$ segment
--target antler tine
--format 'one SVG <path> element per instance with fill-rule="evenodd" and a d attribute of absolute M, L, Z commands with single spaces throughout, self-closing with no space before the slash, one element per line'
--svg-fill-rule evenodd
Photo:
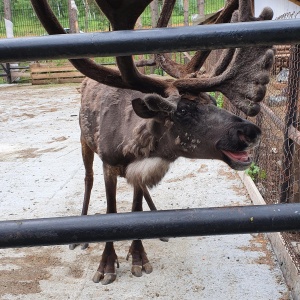
<path fill-rule="evenodd" d="M 239 5 L 239 0 L 227 0 L 224 8 L 218 17 L 215 23 L 226 23 L 230 21 L 232 16 L 233 12 L 238 9 Z"/>
<path fill-rule="evenodd" d="M 187 63 L 186 71 L 188 74 L 196 72 L 198 72 L 201 68 L 205 62 L 211 52 L 212 51 L 208 50 L 206 51 L 197 51 L 196 53 L 188 64 Z M 238 7 L 238 0 L 228 0 L 225 5 L 225 6 L 220 13 L 214 24 L 225 23 L 226 23 L 230 22 L 232 14 Z"/>
<path fill-rule="evenodd" d="M 185 65 L 177 63 L 164 54 L 158 54 L 155 56 L 157 62 L 166 73 L 175 78 L 194 77 L 196 76 L 195 72 L 198 72 L 203 65 L 206 60 L 211 52 L 209 49 L 205 51 L 197 51 L 190 61 Z M 226 23 L 230 21 L 232 13 L 238 8 L 238 0 L 228 0 L 224 8 L 220 13 L 215 23 Z M 160 17 L 158 22 L 157 27 L 166 27 L 170 18 L 175 2 L 175 0 L 165 0 Z M 201 23 L 205 25 L 205 22 Z"/>
<path fill-rule="evenodd" d="M 264 46 L 251 47 L 231 50 L 225 50 L 224 54 L 219 61 L 215 69 L 209 77 L 203 78 L 177 80 L 174 84 L 180 91 L 187 90 L 195 92 L 212 91 L 220 91 L 237 107 L 250 116 L 256 115 L 260 109 L 259 102 L 263 99 L 266 91 L 266 85 L 269 81 L 269 72 L 272 66 L 274 59 L 274 51 L 272 47 Z M 246 21 L 253 20 L 271 20 L 273 15 L 271 8 L 265 8 L 259 17 L 255 18 L 245 10 L 250 8 L 250 5 L 245 4 L 246 1 L 240 0 L 239 11 L 233 14 L 233 22 L 242 20 Z"/>
<path fill-rule="evenodd" d="M 175 78 L 181 78 L 185 76 L 186 74 L 185 70 L 185 66 L 177 63 L 171 59 L 169 58 L 167 54 L 155 54 L 155 60 L 161 67 L 166 73 Z M 165 0 L 163 4 L 162 10 L 157 23 L 157 28 L 167 27 L 169 21 L 171 17 L 172 12 L 176 2 L 176 0 Z"/>

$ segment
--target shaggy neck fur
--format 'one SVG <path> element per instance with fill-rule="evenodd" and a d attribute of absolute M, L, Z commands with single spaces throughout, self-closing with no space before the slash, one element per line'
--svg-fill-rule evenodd
<path fill-rule="evenodd" d="M 155 138 L 151 131 L 149 129 L 146 122 L 136 127 L 133 132 L 133 137 L 123 149 L 123 155 L 125 156 L 128 154 L 132 154 L 136 157 L 149 157 L 151 150 L 152 152 L 155 148 Z"/>
<path fill-rule="evenodd" d="M 170 162 L 161 158 L 155 157 L 146 158 L 135 161 L 127 166 L 125 176 L 128 182 L 134 186 L 139 185 L 146 185 L 150 188 L 158 184 L 167 172 L 169 170 Z"/>

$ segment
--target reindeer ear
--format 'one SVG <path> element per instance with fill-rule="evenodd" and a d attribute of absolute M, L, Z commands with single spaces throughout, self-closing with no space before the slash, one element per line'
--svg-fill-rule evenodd
<path fill-rule="evenodd" d="M 164 98 L 159 95 L 155 94 L 147 94 L 143 99 L 139 98 L 132 100 L 132 105 L 134 110 L 136 114 L 142 118 L 152 118 L 156 116 L 160 113 L 168 114 L 173 112 L 176 110 L 178 97 L 177 96 L 176 100 L 174 96 L 170 96 L 169 98 Z"/>
<path fill-rule="evenodd" d="M 137 98 L 132 100 L 132 105 L 133 109 L 138 116 L 142 118 L 154 118 L 157 114 L 157 112 L 155 112 L 149 109 L 149 107 L 145 104 L 144 100 L 140 99 L 141 98 Z"/>

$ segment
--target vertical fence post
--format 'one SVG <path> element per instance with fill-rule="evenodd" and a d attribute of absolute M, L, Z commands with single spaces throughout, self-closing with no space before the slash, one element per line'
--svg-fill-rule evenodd
<path fill-rule="evenodd" d="M 7 76 L 7 83 L 11 84 L 12 83 L 12 79 L 11 72 L 10 63 L 6 63 L 6 67 L 5 69 Z"/>
<path fill-rule="evenodd" d="M 3 5 L 4 3 L 4 15 L 6 32 L 6 36 L 9 38 L 13 38 L 13 28 L 12 19 L 11 4 L 11 0 L 4 0 Z M 7 63 L 6 62 L 5 71 L 7 75 L 6 77 L 7 83 L 12 83 L 11 72 L 9 63 Z"/>
<path fill-rule="evenodd" d="M 79 33 L 78 18 L 78 10 L 76 4 L 74 0 L 70 0 L 68 1 L 69 7 L 69 17 L 70 29 L 70 33 Z"/>
<path fill-rule="evenodd" d="M 287 109 L 285 123 L 286 125 L 284 133 L 283 157 L 283 179 L 281 187 L 280 203 L 289 202 L 293 192 L 294 179 L 293 170 L 293 162 L 294 158 L 295 146 L 294 141 L 288 137 L 289 130 L 292 126 L 296 127 L 297 123 L 297 108 L 299 89 L 299 83 L 300 75 L 299 77 L 300 63 L 300 44 L 292 46 L 290 50 L 289 68 L 288 85 L 288 96 Z"/>

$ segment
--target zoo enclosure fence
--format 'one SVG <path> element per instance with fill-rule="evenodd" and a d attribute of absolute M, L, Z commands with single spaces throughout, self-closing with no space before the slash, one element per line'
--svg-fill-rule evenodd
<path fill-rule="evenodd" d="M 298 144 L 299 146 L 298 118 L 299 76 L 299 45 L 293 45 L 288 47 L 284 46 L 277 46 L 278 50 L 270 86 L 275 88 L 268 90 L 265 103 L 263 106 L 262 113 L 253 120 L 262 127 L 264 133 L 260 147 L 254 153 L 256 164 L 253 168 L 252 176 L 268 204 L 280 202 L 299 202 L 299 188 L 297 191 L 297 183 L 299 186 L 299 180 L 297 181 L 297 175 L 299 164 L 299 155 Z M 274 206 L 283 211 L 286 206 L 298 209 L 296 219 L 292 219 L 291 222 L 294 226 L 289 227 L 282 221 L 288 220 L 291 215 L 293 208 L 284 219 L 276 219 L 282 225 L 272 229 L 274 217 L 273 213 L 269 214 L 270 220 L 269 226 L 263 229 L 267 231 L 288 230 L 292 229 L 295 231 L 290 232 L 285 235 L 285 239 L 296 260 L 298 259 L 298 269 L 299 267 L 299 255 L 294 251 L 293 242 L 299 238 L 299 223 L 300 219 L 298 216 L 299 210 L 299 204 L 293 203 L 286 205 L 282 204 L 269 206 L 267 209 L 276 210 Z M 10 237 L 17 241 L 19 236 L 14 236 L 15 232 L 21 228 L 23 224 L 27 224 L 32 232 L 39 226 L 31 226 L 31 222 L 27 223 L 22 221 L 20 222 L 6 223 L 2 223 L 2 229 L 9 225 L 12 230 Z M 255 219 L 258 213 L 263 211 L 266 208 L 258 207 L 254 207 L 251 211 Z M 249 215 L 245 214 L 243 217 L 249 227 Z M 250 221 L 250 230 L 257 231 L 260 227 L 253 227 Z M 230 211 L 226 208 L 223 213 L 225 215 Z M 3 242 L 8 240 L 7 236 L 4 236 Z M 118 216 L 109 216 L 118 219 Z M 284 70 L 288 68 L 289 74 Z M 224 104 L 230 109 L 230 105 Z M 272 169 L 266 169 L 272 165 Z M 235 114 L 240 114 L 236 110 Z M 222 230 L 222 234 L 227 233 Z M 24 233 L 28 232 L 26 228 Z M 283 149 L 281 153 L 279 149 Z M 67 241 L 67 243 L 75 241 Z"/>
<path fill-rule="evenodd" d="M 257 188 L 267 204 L 286 203 L 300 203 L 300 90 L 300 44 L 293 45 L 276 45 L 275 63 L 271 72 L 271 79 L 268 85 L 266 95 L 262 105 L 260 114 L 254 118 L 249 118 L 262 128 L 262 137 L 259 146 L 254 150 L 253 154 L 255 162 L 247 171 L 255 183 Z M 282 232 L 282 236 L 291 255 L 300 273 L 300 231 Z M 224 104 L 225 108 L 238 115 L 246 117 L 243 113 L 238 110 L 225 99 Z M 300 12 L 296 13 L 286 13 L 277 19 L 292 19 L 300 17 Z M 216 62 L 213 55 L 210 64 Z"/>

